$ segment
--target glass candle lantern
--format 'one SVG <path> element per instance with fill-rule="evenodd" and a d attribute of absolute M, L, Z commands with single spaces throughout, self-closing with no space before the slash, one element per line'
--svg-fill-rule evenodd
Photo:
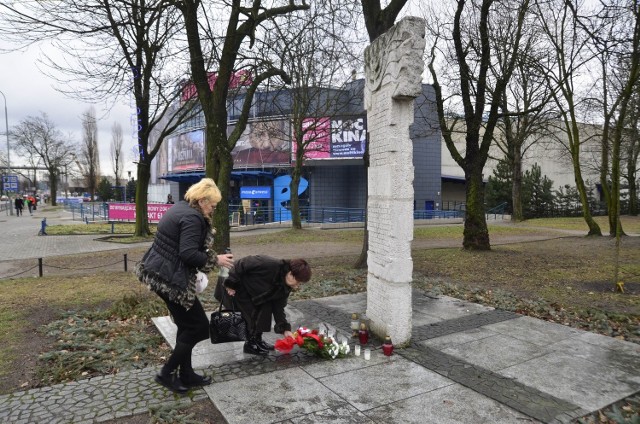
<path fill-rule="evenodd" d="M 357 337 L 359 328 L 358 314 L 354 313 L 351 316 L 351 318 L 350 327 L 352 331 L 352 337 Z"/>
<path fill-rule="evenodd" d="M 370 360 L 371 354 L 371 350 L 369 349 L 365 349 L 364 352 L 364 359 L 366 360 Z"/>
<path fill-rule="evenodd" d="M 357 343 L 354 347 L 354 355 L 356 356 L 360 356 L 361 350 L 361 349 L 360 345 L 357 345 Z"/>
<path fill-rule="evenodd" d="M 390 336 L 387 335 L 382 346 L 382 349 L 385 356 L 391 356 L 393 352 L 394 348 Z"/>
<path fill-rule="evenodd" d="M 369 333 L 366 327 L 365 323 L 360 323 L 360 328 L 358 332 L 358 336 L 360 344 L 364 345 L 368 343 L 369 337 Z"/>

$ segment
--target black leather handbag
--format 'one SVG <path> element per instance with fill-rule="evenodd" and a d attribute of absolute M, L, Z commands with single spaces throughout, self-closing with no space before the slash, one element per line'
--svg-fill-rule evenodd
<path fill-rule="evenodd" d="M 225 290 L 223 289 L 222 297 L 220 304 L 219 309 L 211 314 L 210 325 L 210 338 L 212 344 L 216 344 L 229 342 L 246 341 L 247 329 L 246 323 L 242 316 L 241 312 L 235 310 L 234 300 L 231 301 L 232 309 L 222 309 L 222 305 L 224 300 Z"/>

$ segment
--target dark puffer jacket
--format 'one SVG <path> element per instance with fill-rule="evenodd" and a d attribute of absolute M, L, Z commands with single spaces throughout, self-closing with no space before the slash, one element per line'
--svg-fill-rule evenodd
<path fill-rule="evenodd" d="M 275 322 L 274 331 L 280 333 L 291 330 L 291 324 L 286 320 L 285 308 L 288 302 L 288 298 L 292 290 L 285 282 L 285 278 L 290 269 L 290 261 L 274 258 L 267 256 L 256 255 L 242 258 L 235 263 L 224 283 L 225 287 L 236 290 L 235 301 L 248 319 L 252 320 L 249 324 L 250 330 L 255 329 L 259 331 L 270 331 L 272 315 Z M 230 298 L 225 297 L 226 302 Z"/>
<path fill-rule="evenodd" d="M 174 302 L 182 305 L 189 309 L 193 304 L 195 297 L 195 274 L 199 268 L 208 272 L 215 264 L 216 260 L 215 252 L 207 249 L 207 238 L 212 234 L 210 226 L 201 213 L 184 201 L 180 201 L 169 209 L 160 220 L 153 244 L 143 258 L 136 271 L 139 279 L 149 285 L 150 289 Z"/>

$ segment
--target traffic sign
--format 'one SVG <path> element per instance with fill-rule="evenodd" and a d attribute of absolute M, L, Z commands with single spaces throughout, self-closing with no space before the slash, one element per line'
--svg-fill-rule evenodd
<path fill-rule="evenodd" d="M 2 177 L 3 181 L 3 190 L 9 192 L 17 192 L 18 190 L 18 176 L 16 175 L 6 175 Z"/>

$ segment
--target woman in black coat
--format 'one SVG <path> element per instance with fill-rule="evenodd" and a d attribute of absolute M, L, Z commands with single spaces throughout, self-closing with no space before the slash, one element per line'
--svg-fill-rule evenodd
<path fill-rule="evenodd" d="M 189 188 L 185 195 L 185 201 L 181 201 L 169 208 L 158 223 L 157 231 L 153 244 L 136 268 L 136 273 L 139 279 L 164 300 L 178 328 L 175 348 L 166 363 L 155 377 L 156 381 L 174 392 L 183 393 L 192 387 L 203 386 L 211 383 L 210 377 L 198 375 L 193 370 L 191 360 L 192 349 L 197 343 L 209 337 L 209 322 L 205 312 L 196 295 L 196 275 L 199 270 L 207 274 L 215 266 L 233 267 L 233 256 L 229 254 L 217 255 L 212 249 L 214 232 L 211 227 L 212 214 L 221 198 L 220 192 L 212 179 L 205 178 Z"/>
<path fill-rule="evenodd" d="M 300 284 L 309 281 L 311 276 L 311 270 L 307 262 L 303 259 L 282 260 L 266 256 L 247 256 L 237 261 L 224 283 L 227 293 L 235 298 L 235 304 L 242 313 L 247 323 L 248 338 L 242 350 L 246 353 L 263 355 L 274 348 L 262 340 L 262 333 L 271 331 L 272 316 L 275 322 L 274 331 L 288 337 L 292 337 L 291 326 L 286 318 L 285 309 L 291 291 L 298 288 Z M 229 297 L 225 297 L 225 306 L 231 307 Z"/>

